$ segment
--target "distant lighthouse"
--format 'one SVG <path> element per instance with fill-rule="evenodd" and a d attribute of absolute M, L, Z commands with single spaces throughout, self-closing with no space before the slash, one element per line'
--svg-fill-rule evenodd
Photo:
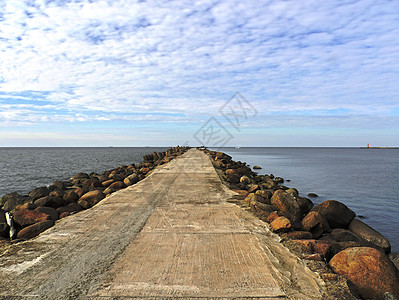
<path fill-rule="evenodd" d="M 369 144 L 367 144 L 367 148 L 370 148 Z"/>

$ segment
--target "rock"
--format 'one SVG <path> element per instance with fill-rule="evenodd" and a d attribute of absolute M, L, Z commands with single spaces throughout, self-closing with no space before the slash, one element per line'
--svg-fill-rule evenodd
<path fill-rule="evenodd" d="M 34 189 L 29 193 L 29 197 L 34 201 L 38 199 L 49 195 L 50 191 L 47 187 L 43 186 L 45 187 L 38 187 Z"/>
<path fill-rule="evenodd" d="M 75 203 L 79 198 L 78 194 L 73 191 L 69 191 L 64 194 L 63 198 L 66 204 L 73 203 Z"/>
<path fill-rule="evenodd" d="M 250 178 L 247 176 L 245 175 L 240 178 L 240 182 L 246 184 L 250 184 L 251 182 Z"/>
<path fill-rule="evenodd" d="M 56 209 L 49 207 L 40 206 L 36 208 L 35 211 L 45 214 L 46 214 L 51 217 L 49 218 L 54 221 L 58 220 L 59 216 L 58 211 L 57 213 Z"/>
<path fill-rule="evenodd" d="M 44 213 L 38 212 L 40 211 L 30 210 L 24 210 L 22 211 L 17 211 L 13 213 L 14 221 L 18 226 L 22 227 L 26 227 L 39 222 L 50 220 L 51 218 L 50 216 Z"/>
<path fill-rule="evenodd" d="M 323 257 L 318 253 L 314 253 L 316 254 L 312 254 L 304 256 L 303 259 L 308 260 L 320 261 L 324 261 Z"/>
<path fill-rule="evenodd" d="M 0 237 L 8 238 L 9 236 L 9 227 L 6 218 L 5 213 L 7 212 L 4 210 L 0 209 Z"/>
<path fill-rule="evenodd" d="M 11 211 L 15 209 L 17 205 L 23 204 L 32 200 L 29 197 L 20 195 L 16 192 L 13 192 L 2 197 L 2 201 L 4 204 L 2 209 L 3 209 L 6 211 Z"/>
<path fill-rule="evenodd" d="M 51 196 L 46 196 L 36 200 L 34 203 L 37 206 L 44 206 L 48 207 L 57 208 L 65 205 L 65 200 L 62 198 Z"/>
<path fill-rule="evenodd" d="M 355 217 L 355 213 L 351 210 L 344 204 L 338 201 L 334 200 L 327 200 L 316 206 L 311 210 L 321 214 L 326 219 L 328 223 L 331 228 L 347 228 L 349 224 Z"/>
<path fill-rule="evenodd" d="M 362 299 L 384 299 L 384 294 L 388 292 L 399 298 L 399 271 L 383 253 L 373 248 L 367 247 L 358 247 L 345 249 L 334 256 L 329 263 L 332 269 L 338 274 L 345 276 L 354 283 Z"/>
<path fill-rule="evenodd" d="M 398 269 L 399 269 L 399 253 L 390 253 L 389 256 L 389 258 Z"/>
<path fill-rule="evenodd" d="M 80 179 L 78 180 L 84 179 L 88 179 L 91 177 L 86 173 L 81 173 L 83 172 L 79 173 L 76 174 L 72 177 L 69 179 L 73 180 Z"/>
<path fill-rule="evenodd" d="M 245 197 L 248 196 L 249 192 L 248 194 L 248 191 L 244 190 L 235 190 L 237 189 L 233 190 L 235 192 L 240 195 Z"/>
<path fill-rule="evenodd" d="M 301 229 L 302 226 L 300 222 L 301 222 L 302 214 L 301 209 L 296 199 L 289 194 L 282 190 L 277 190 L 273 195 L 270 201 L 270 204 L 275 207 L 285 216 L 291 221 L 294 229 Z"/>
<path fill-rule="evenodd" d="M 107 188 L 114 189 L 121 189 L 126 187 L 126 185 L 121 181 L 117 181 L 113 183 Z"/>
<path fill-rule="evenodd" d="M 286 190 L 286 194 L 287 193 L 294 197 L 298 197 L 299 193 L 297 189 L 293 188 L 290 188 Z"/>
<path fill-rule="evenodd" d="M 389 253 L 391 250 L 391 245 L 388 239 L 384 236 L 363 222 L 357 219 L 353 219 L 350 223 L 347 229 L 359 236 L 365 240 L 374 244 L 384 249 L 385 253 Z"/>
<path fill-rule="evenodd" d="M 291 228 L 291 224 L 290 220 L 285 217 L 282 216 L 277 218 L 272 222 L 270 224 L 271 227 L 274 232 L 283 232 L 288 230 Z"/>
<path fill-rule="evenodd" d="M 265 190 L 258 190 L 254 193 L 257 194 L 263 197 L 266 201 L 263 203 L 270 204 L 270 200 L 273 194 L 271 191 Z"/>
<path fill-rule="evenodd" d="M 67 186 L 65 182 L 61 181 L 56 181 L 51 185 L 61 190 L 65 190 Z"/>
<path fill-rule="evenodd" d="M 253 169 L 263 169 L 259 166 L 255 165 L 254 167 L 253 165 Z"/>
<path fill-rule="evenodd" d="M 86 179 L 82 184 L 82 188 L 85 192 L 86 191 L 92 190 L 97 188 L 102 187 L 102 184 L 98 178 L 89 178 L 91 179 Z"/>
<path fill-rule="evenodd" d="M 226 178 L 226 182 L 227 181 L 231 183 L 239 183 L 240 179 L 240 176 L 235 169 L 229 169 L 225 171 Z"/>
<path fill-rule="evenodd" d="M 284 183 L 284 179 L 280 177 L 275 177 L 274 182 L 279 184 L 280 183 Z"/>
<path fill-rule="evenodd" d="M 72 213 L 78 212 L 82 210 L 81 206 L 76 203 L 71 203 L 67 205 L 62 207 L 57 208 L 57 213 L 60 215 L 65 212 Z"/>
<path fill-rule="evenodd" d="M 313 202 L 309 199 L 305 197 L 300 197 L 298 196 L 294 198 L 296 199 L 296 200 L 299 205 L 303 215 L 307 214 L 314 206 Z"/>
<path fill-rule="evenodd" d="M 317 194 L 313 193 L 308 193 L 309 198 L 310 197 L 314 197 L 312 198 L 316 197 L 319 197 Z"/>
<path fill-rule="evenodd" d="M 86 209 L 92 207 L 104 198 L 105 198 L 105 194 L 100 190 L 94 190 L 88 192 L 81 197 L 79 198 L 78 203 L 83 209 Z"/>
<path fill-rule="evenodd" d="M 252 184 L 248 190 L 249 193 L 254 193 L 261 188 L 260 187 L 260 186 L 256 184 L 253 184 L 253 186 Z"/>
<path fill-rule="evenodd" d="M 252 203 L 251 204 L 251 211 L 253 211 L 258 218 L 264 221 L 267 219 L 270 214 L 271 213 L 275 211 L 275 209 L 273 206 L 266 204 L 265 204 L 258 202 L 254 202 Z"/>
<path fill-rule="evenodd" d="M 312 239 L 313 237 L 312 233 L 308 231 L 292 231 L 287 233 L 288 236 L 293 239 Z"/>
<path fill-rule="evenodd" d="M 127 186 L 133 185 L 134 184 L 138 182 L 139 180 L 139 178 L 137 174 L 132 174 L 130 175 L 123 180 L 123 183 Z"/>
<path fill-rule="evenodd" d="M 320 254 L 323 258 L 327 259 L 331 257 L 332 251 L 332 245 L 329 241 L 321 240 L 310 239 L 308 240 L 302 239 L 304 240 L 293 240 L 294 243 L 300 244 L 303 252 L 312 254 L 316 253 Z"/>
<path fill-rule="evenodd" d="M 348 242 L 352 241 L 357 242 L 361 242 L 361 238 L 360 238 L 355 234 L 352 232 L 351 231 L 339 228 L 335 228 L 337 229 L 332 230 L 331 235 L 332 239 L 338 242 Z"/>
<path fill-rule="evenodd" d="M 21 204 L 15 207 L 15 210 L 34 210 L 37 206 L 34 204 L 30 202 L 25 202 L 27 203 Z"/>
<path fill-rule="evenodd" d="M 22 230 L 18 232 L 17 237 L 17 238 L 22 239 L 27 239 L 32 238 L 38 235 L 54 225 L 54 221 L 50 220 L 45 221 L 39 222 L 22 229 Z"/>
<path fill-rule="evenodd" d="M 63 198 L 65 192 L 63 190 L 56 188 L 54 190 L 49 193 L 49 196 L 57 197 L 59 198 Z"/>
<path fill-rule="evenodd" d="M 265 221 L 270 224 L 271 223 L 276 219 L 281 216 L 279 214 L 277 211 L 273 211 L 275 212 L 271 212 L 264 221 Z"/>
<path fill-rule="evenodd" d="M 265 199 L 261 196 L 259 194 L 251 193 L 244 199 L 244 203 L 248 206 L 250 206 L 257 202 L 264 203 L 265 201 Z"/>
<path fill-rule="evenodd" d="M 70 212 L 64 212 L 60 214 L 59 218 L 61 219 L 66 217 L 70 215 Z"/>
<path fill-rule="evenodd" d="M 320 214 L 317 212 L 314 211 L 310 212 L 303 218 L 302 223 L 303 229 L 312 233 L 314 239 L 315 238 L 319 238 L 324 232 L 328 232 L 330 229 L 329 225 L 326 219 Z"/>

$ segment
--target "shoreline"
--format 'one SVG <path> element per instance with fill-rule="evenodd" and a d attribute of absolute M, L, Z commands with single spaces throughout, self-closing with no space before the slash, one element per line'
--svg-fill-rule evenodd
<path fill-rule="evenodd" d="M 344 204 L 335 200 L 328 200 L 316 205 L 309 198 L 300 197 L 297 189 L 284 186 L 284 179 L 273 175 L 258 175 L 244 163 L 233 161 L 232 157 L 222 152 L 211 151 L 204 149 L 203 151 L 208 154 L 222 182 L 229 188 L 238 194 L 234 203 L 251 212 L 261 220 L 268 224 L 269 228 L 281 237 L 281 242 L 313 271 L 319 273 L 321 277 L 326 283 L 327 290 L 339 299 L 351 299 L 362 298 L 381 299 L 385 297 L 394 297 L 386 299 L 397 299 L 399 295 L 399 267 L 399 254 L 391 252 L 391 247 L 388 239 L 362 221 L 355 218 L 356 214 Z M 353 271 L 347 263 L 341 262 L 346 255 L 352 255 L 351 265 L 355 264 L 358 269 Z M 381 264 L 386 264 L 387 271 L 378 271 Z M 374 260 L 374 263 L 364 265 L 363 259 Z M 377 284 L 367 283 L 372 279 L 381 281 Z M 384 296 L 382 292 L 383 288 L 392 292 Z M 255 172 L 262 168 L 254 166 Z M 388 281 L 390 285 L 390 289 L 386 287 Z"/>

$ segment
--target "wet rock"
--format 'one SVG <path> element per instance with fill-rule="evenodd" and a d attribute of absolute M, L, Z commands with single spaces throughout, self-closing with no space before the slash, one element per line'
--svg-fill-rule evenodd
<path fill-rule="evenodd" d="M 253 169 L 263 169 L 259 166 L 255 165 L 254 167 L 253 165 Z"/>
<path fill-rule="evenodd" d="M 294 197 L 282 190 L 277 190 L 273 195 L 270 201 L 270 204 L 275 207 L 285 216 L 291 221 L 294 229 L 301 229 L 302 226 L 301 221 L 302 214 L 301 209 L 297 201 Z"/>
<path fill-rule="evenodd" d="M 317 212 L 314 211 L 310 212 L 303 218 L 302 223 L 303 229 L 312 233 L 314 239 L 315 238 L 319 238 L 324 232 L 328 232 L 330 229 L 329 225 L 326 219 L 320 214 Z"/>
<path fill-rule="evenodd" d="M 38 187 L 34 189 L 29 193 L 29 197 L 34 201 L 38 199 L 49 195 L 50 191 L 47 187 Z"/>
<path fill-rule="evenodd" d="M 17 237 L 17 238 L 22 239 L 27 239 L 32 238 L 38 235 L 54 225 L 54 221 L 50 220 L 45 221 L 39 222 L 24 228 L 20 231 L 18 232 Z"/>
<path fill-rule="evenodd" d="M 29 197 L 20 195 L 16 192 L 13 192 L 2 197 L 2 202 L 4 203 L 3 208 L 6 211 L 11 211 L 15 209 L 17 205 L 23 204 L 32 200 Z"/>
<path fill-rule="evenodd" d="M 78 204 L 84 209 L 90 208 L 96 204 L 104 198 L 105 198 L 105 194 L 100 190 L 92 190 L 94 191 L 90 191 L 80 197 L 78 201 Z"/>
<path fill-rule="evenodd" d="M 46 196 L 36 200 L 34 203 L 37 206 L 43 206 L 55 208 L 55 209 L 61 206 L 63 206 L 65 205 L 65 201 L 63 198 L 51 196 Z"/>
<path fill-rule="evenodd" d="M 34 210 L 24 210 L 22 211 L 17 211 L 13 213 L 14 220 L 15 224 L 23 228 L 39 222 L 50 220 L 52 218 L 48 215 Z"/>
<path fill-rule="evenodd" d="M 34 204 L 30 202 L 25 202 L 27 203 L 21 204 L 15 207 L 15 210 L 34 210 L 37 206 Z"/>
<path fill-rule="evenodd" d="M 332 230 L 331 235 L 332 239 L 338 242 L 351 242 L 349 241 L 357 242 L 361 242 L 362 240 L 357 235 L 352 232 L 351 231 L 339 228 L 335 228 L 337 229 Z"/>
<path fill-rule="evenodd" d="M 321 214 L 326 219 L 329 224 L 330 228 L 347 228 L 349 224 L 355 217 L 355 213 L 351 210 L 344 204 L 338 201 L 334 200 L 327 200 L 316 206 L 311 210 Z"/>
<path fill-rule="evenodd" d="M 36 208 L 35 211 L 45 214 L 46 214 L 51 217 L 49 218 L 54 221 L 58 220 L 59 215 L 55 208 L 40 206 Z"/>
<path fill-rule="evenodd" d="M 338 274 L 345 276 L 355 284 L 360 296 L 364 299 L 384 299 L 384 294 L 388 292 L 399 298 L 399 275 L 398 270 L 387 257 L 385 254 L 373 248 L 365 247 L 358 247 L 345 249 L 334 256 L 329 263 L 332 269 Z"/>
<path fill-rule="evenodd" d="M 309 199 L 305 197 L 301 197 L 297 196 L 298 197 L 295 197 L 298 204 L 299 204 L 301 211 L 303 215 L 307 214 L 314 206 L 313 202 Z"/>
<path fill-rule="evenodd" d="M 291 224 L 290 220 L 285 217 L 282 216 L 277 218 L 272 222 L 270 224 L 271 227 L 274 232 L 283 232 L 288 230 L 291 228 Z"/>
<path fill-rule="evenodd" d="M 76 191 L 70 190 L 72 191 L 68 191 L 64 194 L 63 198 L 66 204 L 73 203 L 78 202 L 76 201 L 80 198 L 79 197 L 77 193 L 74 192 Z"/>
<path fill-rule="evenodd" d="M 313 193 L 308 193 L 308 196 L 313 198 L 318 197 L 319 197 L 317 194 Z"/>
<path fill-rule="evenodd" d="M 128 176 L 123 180 L 123 183 L 127 186 L 133 185 L 134 184 L 138 182 L 139 180 L 139 178 L 137 174 L 132 174 Z"/>
<path fill-rule="evenodd" d="M 358 236 L 359 236 L 365 240 L 374 244 L 384 249 L 385 253 L 389 253 L 391 250 L 391 245 L 388 239 L 384 236 L 363 222 L 357 219 L 353 219 L 350 223 L 348 227 L 348 231 L 349 230 Z"/>

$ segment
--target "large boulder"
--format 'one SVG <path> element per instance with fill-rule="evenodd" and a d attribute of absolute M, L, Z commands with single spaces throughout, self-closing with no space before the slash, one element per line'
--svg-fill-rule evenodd
<path fill-rule="evenodd" d="M 66 204 L 73 203 L 77 202 L 79 198 L 78 194 L 76 193 L 74 193 L 76 192 L 72 190 L 67 192 L 66 192 L 63 197 L 64 200 Z"/>
<path fill-rule="evenodd" d="M 115 181 L 117 182 L 113 182 L 108 188 L 113 189 L 121 189 L 126 187 L 126 185 L 121 181 Z"/>
<path fill-rule="evenodd" d="M 384 295 L 387 291 L 399 298 L 399 271 L 388 258 L 385 254 L 373 248 L 367 247 L 359 247 L 355 248 L 349 248 L 342 251 L 337 254 L 330 260 L 329 264 L 334 271 L 335 272 L 346 277 L 354 283 L 362 299 L 384 299 Z"/>
<path fill-rule="evenodd" d="M 290 220 L 283 216 L 277 218 L 269 224 L 274 232 L 282 232 L 287 231 L 291 228 L 291 224 Z"/>
<path fill-rule="evenodd" d="M 46 186 L 42 186 L 44 187 L 39 187 L 35 188 L 29 193 L 29 197 L 34 201 L 38 199 L 49 195 L 50 191 Z"/>
<path fill-rule="evenodd" d="M 267 204 L 271 204 L 269 203 L 271 202 L 267 203 L 266 199 L 264 199 L 261 195 L 253 193 L 251 193 L 244 199 L 244 203 L 248 206 L 250 206 L 256 202 L 264 203 Z"/>
<path fill-rule="evenodd" d="M 127 186 L 133 185 L 134 184 L 138 182 L 139 180 L 139 178 L 137 174 L 132 174 L 128 176 L 123 180 L 123 183 Z"/>
<path fill-rule="evenodd" d="M 365 240 L 374 244 L 383 249 L 388 254 L 391 250 L 391 245 L 388 239 L 380 233 L 375 230 L 363 222 L 357 219 L 353 219 L 350 223 L 347 229 L 359 236 Z"/>
<path fill-rule="evenodd" d="M 102 183 L 101 182 L 98 178 L 89 178 L 91 179 L 86 179 L 82 184 L 82 189 L 85 191 L 93 190 L 97 188 L 102 187 Z"/>
<path fill-rule="evenodd" d="M 301 226 L 301 221 L 303 213 L 302 214 L 301 208 L 296 198 L 282 190 L 278 190 L 274 192 L 274 193 L 270 201 L 270 204 L 280 211 L 283 215 L 287 217 L 292 223 L 294 229 L 301 229 L 302 225 Z"/>
<path fill-rule="evenodd" d="M 22 239 L 27 239 L 32 238 L 38 235 L 54 225 L 54 221 L 50 220 L 46 220 L 48 221 L 43 221 L 29 226 L 24 228 L 20 231 L 18 232 L 17 237 L 17 238 Z"/>
<path fill-rule="evenodd" d="M 36 208 L 35 211 L 46 214 L 51 217 L 49 218 L 54 221 L 58 220 L 59 215 L 55 208 L 40 206 Z"/>
<path fill-rule="evenodd" d="M 17 206 L 25 203 L 31 201 L 31 200 L 29 197 L 20 195 L 16 192 L 13 192 L 2 197 L 2 202 L 4 203 L 3 208 L 6 211 L 11 211 L 15 209 L 16 207 Z"/>
<path fill-rule="evenodd" d="M 320 213 L 313 211 L 311 212 L 310 212 L 303 218 L 302 223 L 303 229 L 312 233 L 314 239 L 315 238 L 319 238 L 324 232 L 328 232 L 330 229 L 329 225 L 327 221 Z"/>
<path fill-rule="evenodd" d="M 26 227 L 33 224 L 44 221 L 50 220 L 51 218 L 48 214 L 42 213 L 38 211 L 32 210 L 23 210 L 21 211 L 16 211 L 14 214 L 13 212 L 14 222 L 21 227 Z"/>
<path fill-rule="evenodd" d="M 344 204 L 338 201 L 334 200 L 327 200 L 316 206 L 311 210 L 319 213 L 326 219 L 329 224 L 330 228 L 347 228 L 349 224 L 355 217 L 355 213 Z"/>
<path fill-rule="evenodd" d="M 94 191 L 90 191 L 83 195 L 82 196 L 78 201 L 78 204 L 84 209 L 90 208 L 96 204 L 104 198 L 105 198 L 105 194 L 100 190 L 92 190 Z"/>

